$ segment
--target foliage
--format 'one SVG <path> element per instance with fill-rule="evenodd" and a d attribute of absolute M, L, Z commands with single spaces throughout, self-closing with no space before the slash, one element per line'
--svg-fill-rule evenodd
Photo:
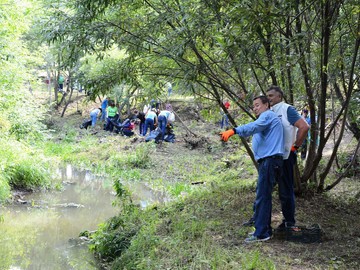
<path fill-rule="evenodd" d="M 164 207 L 150 207 L 143 211 L 136 211 L 124 213 L 102 225 L 100 230 L 94 235 L 92 247 L 102 259 L 112 263 L 112 269 L 124 268 L 129 269 L 150 269 L 185 268 L 201 269 L 205 268 L 216 269 L 275 269 L 274 265 L 268 260 L 262 257 L 259 251 L 223 249 L 216 240 L 216 234 L 226 228 L 227 221 L 223 220 L 225 217 L 220 218 L 209 210 L 216 205 L 220 205 L 224 195 L 228 198 L 227 204 L 222 204 L 223 208 L 231 207 L 235 200 L 239 200 L 238 195 L 233 194 L 235 185 L 231 188 L 223 186 L 216 191 L 209 192 L 205 189 L 193 196 L 189 196 L 185 201 L 179 201 L 171 203 Z M 242 195 L 248 193 L 248 189 L 244 187 Z M 244 196 L 240 196 L 240 200 L 244 200 Z"/>
<path fill-rule="evenodd" d="M 154 93 L 159 96 L 167 82 L 199 97 L 211 100 L 216 106 L 223 108 L 222 102 L 225 97 L 252 119 L 249 102 L 253 96 L 264 92 L 269 84 L 279 85 L 285 92 L 287 101 L 301 107 L 308 106 L 312 117 L 312 135 L 319 131 L 319 146 L 311 142 L 308 161 L 301 176 L 301 180 L 306 183 L 319 172 L 320 177 L 319 190 L 323 189 L 323 182 L 333 161 L 342 137 L 341 132 L 334 148 L 332 157 L 322 171 L 318 168 L 325 146 L 329 141 L 329 135 L 333 130 L 325 131 L 328 106 L 326 102 L 332 88 L 337 88 L 336 92 L 342 103 L 342 108 L 336 112 L 335 122 L 342 117 L 352 120 L 356 115 L 356 106 L 348 106 L 357 84 L 359 71 L 358 56 L 360 40 L 357 34 L 359 26 L 359 11 L 356 1 L 300 1 L 272 2 L 261 0 L 251 1 L 219 1 L 215 2 L 201 1 L 165 1 L 153 0 L 144 2 L 140 0 L 130 1 L 125 0 L 101 1 L 78 0 L 66 2 L 67 12 L 54 12 L 47 25 L 43 28 L 48 40 L 65 42 L 74 52 L 81 48 L 88 53 L 96 54 L 101 58 L 111 49 L 116 46 L 127 54 L 111 66 L 110 71 L 104 78 L 112 78 L 148 92 L 155 88 Z M 230 121 L 235 127 L 239 122 L 230 114 Z M 253 158 L 250 147 L 243 139 L 248 154 Z M 355 134 L 359 133 L 357 123 L 352 122 L 356 125 L 352 130 Z M 95 90 L 102 94 L 102 88 Z"/>
<path fill-rule="evenodd" d="M 47 187 L 50 185 L 51 175 L 48 170 L 42 167 L 42 164 L 36 166 L 31 160 L 29 161 L 23 161 L 17 164 L 9 165 L 4 169 L 4 176 L 7 178 L 10 185 L 15 188 L 34 189 L 38 187 Z"/>
<path fill-rule="evenodd" d="M 152 154 L 154 150 L 154 145 L 152 144 L 143 144 L 138 146 L 137 146 L 133 152 L 128 157 L 126 164 L 134 168 L 146 168 L 151 163 L 152 159 Z"/>
<path fill-rule="evenodd" d="M 6 178 L 1 174 L 0 175 L 0 203 L 5 201 L 5 200 L 9 198 L 10 191 L 10 187 L 8 182 Z"/>

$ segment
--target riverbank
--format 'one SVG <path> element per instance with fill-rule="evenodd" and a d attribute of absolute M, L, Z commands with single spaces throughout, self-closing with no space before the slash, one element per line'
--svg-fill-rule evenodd
<path fill-rule="evenodd" d="M 299 225 L 320 224 L 324 233 L 321 243 L 302 244 L 276 239 L 261 244 L 245 245 L 243 241 L 250 229 L 240 225 L 252 215 L 252 204 L 255 193 L 256 171 L 237 138 L 224 145 L 218 139 L 219 127 L 188 112 L 196 112 L 196 104 L 189 102 L 182 103 L 177 101 L 176 109 L 184 120 L 183 122 L 199 137 L 189 139 L 189 135 L 178 120 L 175 125 L 176 142 L 159 144 L 143 142 L 143 138 L 137 136 L 129 138 L 107 133 L 99 128 L 94 131 L 85 131 L 77 128 L 83 117 L 70 109 L 65 118 L 61 119 L 53 117 L 55 127 L 60 131 L 54 136 L 54 141 L 60 142 L 61 148 L 57 150 L 62 159 L 82 167 L 91 167 L 91 171 L 107 174 L 120 184 L 122 180 L 146 183 L 152 190 L 166 194 L 168 199 L 165 204 L 150 205 L 144 210 L 135 205 L 132 206 L 128 197 L 120 198 L 118 203 L 123 205 L 123 213 L 113 219 L 93 236 L 92 250 L 104 263 L 104 267 L 115 269 L 357 269 L 359 252 L 359 221 L 360 207 L 353 191 L 357 189 L 356 177 L 346 179 L 333 191 L 323 194 L 309 194 L 305 197 L 297 197 L 297 219 Z M 276 190 L 274 194 L 273 225 L 275 227 L 282 221 Z M 49 143 L 46 148 L 54 150 L 54 143 Z"/>

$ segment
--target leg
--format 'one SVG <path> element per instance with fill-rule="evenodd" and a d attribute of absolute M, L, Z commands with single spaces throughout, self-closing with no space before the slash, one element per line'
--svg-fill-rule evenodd
<path fill-rule="evenodd" d="M 255 229 L 254 236 L 258 238 L 263 239 L 272 236 L 271 222 L 272 200 L 272 195 L 273 187 L 275 186 L 278 173 L 281 169 L 282 165 L 282 160 L 278 159 L 272 159 L 270 158 L 265 160 L 259 164 L 259 174 L 257 186 L 257 191 L 255 203 L 255 212 L 254 216 L 255 220 Z"/>
<path fill-rule="evenodd" d="M 92 127 L 95 127 L 97 119 L 97 115 L 91 115 L 91 120 L 92 122 L 91 123 Z"/>
<path fill-rule="evenodd" d="M 284 161 L 283 174 L 279 182 L 279 199 L 280 199 L 283 216 L 284 217 L 283 224 L 280 226 L 285 226 L 287 223 L 287 226 L 291 226 L 295 225 L 295 204 L 294 185 L 294 181 L 293 177 L 294 171 L 294 165 L 296 161 L 296 156 L 294 153 L 290 153 L 290 155 L 288 159 Z"/>

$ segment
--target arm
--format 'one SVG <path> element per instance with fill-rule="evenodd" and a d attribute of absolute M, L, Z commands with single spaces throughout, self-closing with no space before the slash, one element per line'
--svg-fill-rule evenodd
<path fill-rule="evenodd" d="M 294 125 L 294 126 L 298 128 L 295 142 L 294 144 L 298 146 L 301 146 L 303 142 L 307 135 L 308 129 L 309 131 L 309 126 L 306 121 L 302 118 L 301 118 L 295 122 Z"/>

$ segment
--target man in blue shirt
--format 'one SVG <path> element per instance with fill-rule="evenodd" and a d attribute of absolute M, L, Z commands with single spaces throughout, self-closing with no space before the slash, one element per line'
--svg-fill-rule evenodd
<path fill-rule="evenodd" d="M 255 158 L 258 163 L 258 177 L 256 195 L 256 199 L 254 205 L 254 210 L 255 232 L 249 237 L 244 240 L 248 243 L 269 240 L 272 235 L 271 221 L 272 201 L 272 194 L 273 188 L 281 176 L 283 161 L 284 148 L 283 133 L 283 129 L 280 118 L 274 112 L 270 110 L 270 103 L 266 96 L 261 96 L 253 98 L 253 110 L 257 118 L 254 122 L 249 123 L 221 133 L 221 140 L 226 141 L 235 134 L 245 137 L 253 136 L 252 141 L 252 146 Z"/>

